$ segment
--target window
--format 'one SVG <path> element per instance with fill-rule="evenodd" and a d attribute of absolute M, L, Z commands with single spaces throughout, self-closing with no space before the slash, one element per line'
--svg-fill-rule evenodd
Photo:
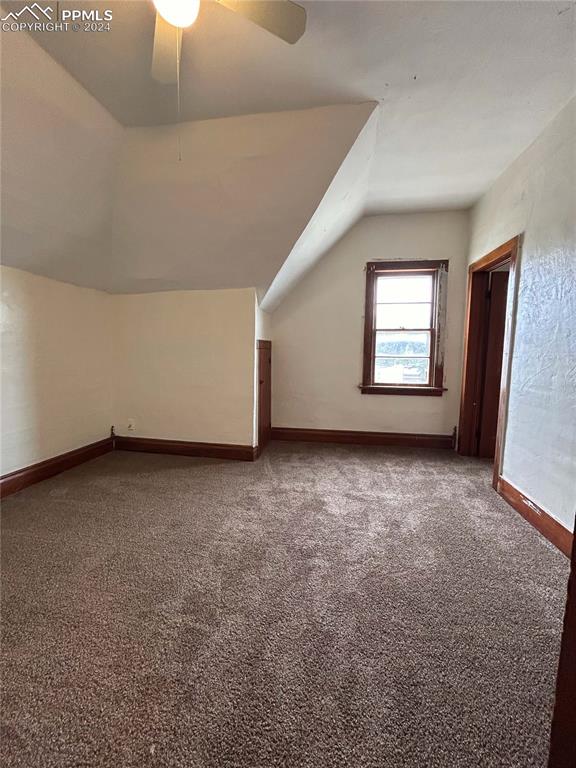
<path fill-rule="evenodd" d="M 443 330 L 445 310 L 446 279 L 448 268 L 448 261 L 422 261 L 398 262 L 371 262 L 367 264 L 363 377 L 361 391 L 365 394 L 441 395 L 443 391 Z"/>

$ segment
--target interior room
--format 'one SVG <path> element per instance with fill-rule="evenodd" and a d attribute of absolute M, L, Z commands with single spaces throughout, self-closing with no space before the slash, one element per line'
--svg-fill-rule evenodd
<path fill-rule="evenodd" d="M 68 0 L 31 4 L 1 0 L 1 238 L 2 766 L 13 767 L 362 768 L 572 768 L 576 766 L 576 556 L 573 550 L 576 486 L 576 8 L 571 1 L 439 0 Z"/>

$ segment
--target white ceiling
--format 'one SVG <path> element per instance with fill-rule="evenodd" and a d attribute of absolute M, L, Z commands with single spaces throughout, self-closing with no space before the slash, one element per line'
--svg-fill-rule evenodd
<path fill-rule="evenodd" d="M 94 110 L 74 87 L 22 43 L 3 39 L 3 88 L 10 100 L 4 98 L 3 153 L 29 159 L 10 163 L 4 186 L 10 216 L 4 216 L 12 264 L 67 280 L 114 290 L 229 287 L 231 271 L 223 268 L 230 253 L 217 253 L 216 242 L 237 244 L 237 267 L 251 285 L 266 289 L 283 263 L 287 266 L 273 290 L 275 303 L 282 292 L 334 242 L 342 217 L 335 214 L 348 204 L 351 221 L 363 213 L 469 207 L 562 109 L 575 91 L 575 6 L 573 2 L 401 2 L 318 0 L 303 2 L 308 14 L 307 32 L 292 47 L 210 0 L 203 0 L 199 20 L 185 35 L 182 65 L 182 121 L 279 112 L 282 116 L 261 115 L 261 123 L 290 125 L 295 110 L 375 101 L 379 105 L 359 146 L 349 152 L 346 110 L 334 113 L 343 123 L 340 143 L 323 166 L 315 147 L 331 142 L 338 132 L 320 133 L 309 122 L 310 161 L 301 175 L 303 187 L 319 172 L 323 179 L 309 199 L 305 221 L 297 212 L 301 193 L 296 183 L 263 188 L 248 229 L 215 192 L 208 168 L 204 175 L 208 204 L 200 209 L 219 236 L 204 245 L 178 222 L 180 243 L 194 242 L 194 249 L 166 251 L 155 275 L 148 258 L 138 256 L 150 246 L 137 222 L 150 222 L 145 204 L 125 212 L 117 202 L 125 182 L 137 187 L 138 176 L 123 178 L 128 145 L 142 128 L 123 130 L 121 126 L 160 126 L 176 121 L 176 89 L 154 83 L 149 74 L 155 14 L 149 0 L 114 0 L 85 6 L 114 9 L 112 32 L 34 35 L 35 39 L 107 109 L 91 119 Z M 265 178 L 273 177 L 273 164 L 267 171 L 265 155 L 297 157 L 307 141 L 300 135 L 270 153 L 264 148 L 258 163 Z M 292 221 L 294 233 L 275 240 L 265 202 Z M 164 191 L 170 200 L 197 183 L 193 178 L 178 181 L 166 174 Z M 66 215 L 61 202 L 40 179 L 43 169 L 48 169 L 74 215 Z M 320 205 L 328 167 L 335 180 Z M 158 230 L 158 243 L 174 243 L 174 220 L 166 241 Z M 80 163 L 66 149 L 71 146 L 81 155 Z M 105 254 L 105 269 L 94 255 Z M 23 4 L 3 3 L 5 10 Z M 228 160 L 243 163 L 243 154 Z M 69 154 L 61 163 L 57 152 Z"/>
<path fill-rule="evenodd" d="M 351 200 L 349 186 L 356 186 L 355 164 L 347 186 L 334 184 L 348 155 L 358 159 L 366 179 L 374 131 L 366 153 L 356 141 L 375 107 L 373 103 L 334 106 L 188 122 L 175 126 L 122 128 L 92 97 L 27 36 L 16 34 L 3 40 L 2 125 L 2 263 L 46 276 L 112 292 L 142 292 L 168 290 L 256 287 L 262 296 L 285 265 L 284 286 L 322 254 L 324 243 L 350 219 L 341 217 L 341 201 Z M 354 213 L 360 213 L 365 184 L 354 195 Z M 310 220 L 321 222 L 310 239 Z M 303 254 L 304 241 L 311 243 Z"/>
<path fill-rule="evenodd" d="M 308 17 L 306 35 L 294 46 L 288 45 L 211 0 L 203 0 L 198 21 L 184 36 L 181 84 L 183 119 L 192 120 L 373 100 L 380 103 L 382 115 L 367 203 L 370 212 L 419 208 L 461 207 L 470 205 L 551 120 L 575 91 L 575 7 L 570 0 L 559 2 L 398 2 L 321 0 L 303 1 Z M 156 84 L 149 75 L 154 19 L 150 0 L 116 0 L 112 32 L 92 35 L 46 34 L 35 38 L 125 125 L 149 125 L 174 122 L 177 113 L 175 87 Z"/>

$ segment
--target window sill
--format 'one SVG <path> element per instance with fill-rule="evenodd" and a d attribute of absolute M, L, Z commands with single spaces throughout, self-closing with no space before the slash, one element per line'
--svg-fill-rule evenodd
<path fill-rule="evenodd" d="M 360 385 L 361 394 L 380 395 L 400 395 L 423 396 L 442 396 L 446 389 L 441 387 L 417 386 L 400 386 L 378 385 Z"/>

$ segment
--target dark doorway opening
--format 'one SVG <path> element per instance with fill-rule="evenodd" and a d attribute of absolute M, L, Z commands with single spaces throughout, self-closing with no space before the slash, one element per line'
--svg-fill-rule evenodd
<path fill-rule="evenodd" d="M 486 341 L 484 358 L 482 396 L 480 404 L 480 411 L 478 435 L 478 456 L 485 458 L 494 458 L 496 445 L 498 414 L 500 398 L 507 297 L 509 276 L 509 261 L 496 270 L 488 273 L 489 280 L 486 300 L 488 304 L 486 312 L 487 318 Z"/>
<path fill-rule="evenodd" d="M 494 487 L 496 487 L 500 472 L 509 361 L 512 318 L 512 302 L 507 299 L 514 296 L 516 267 L 520 238 L 515 237 L 469 267 L 467 318 L 465 336 L 465 349 L 458 445 L 458 452 L 463 455 L 494 458 Z"/>

